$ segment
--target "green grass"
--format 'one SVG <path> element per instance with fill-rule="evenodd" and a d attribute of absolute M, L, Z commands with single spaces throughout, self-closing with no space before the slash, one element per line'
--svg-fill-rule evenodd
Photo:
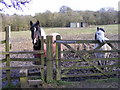
<path fill-rule="evenodd" d="M 74 83 L 72 82 L 70 82 L 58 80 L 54 80 L 46 83 L 49 84 L 55 88 L 61 88 L 63 86 L 68 86 Z"/>
<path fill-rule="evenodd" d="M 42 28 L 45 30 L 46 34 L 55 33 L 60 33 L 63 37 L 65 35 L 74 36 L 72 35 L 76 36 L 74 35 L 87 34 L 93 34 L 93 36 L 96 30 L 96 27 L 99 26 L 100 27 L 104 27 L 104 28 L 106 32 L 106 34 L 118 34 L 118 24 L 114 24 L 116 25 L 102 25 L 92 26 L 81 28 Z M 30 30 L 26 31 L 12 31 L 11 35 L 12 39 L 13 37 L 18 38 L 24 37 L 27 38 L 31 38 L 31 34 Z M 2 39 L 4 39 L 5 35 L 5 33 L 3 32 L 1 32 L 0 35 L 2 35 Z"/>
<path fill-rule="evenodd" d="M 114 25 L 102 25 L 102 27 L 104 27 L 106 31 L 106 33 L 110 34 L 114 34 L 112 33 L 117 34 L 118 34 L 118 25 L 116 24 Z"/>
<path fill-rule="evenodd" d="M 49 34 L 55 32 L 60 33 L 62 35 L 74 35 L 87 34 L 94 34 L 96 30 L 96 27 L 98 26 L 91 26 L 91 27 L 77 28 L 44 28 L 47 34 Z M 112 34 L 110 33 L 114 34 L 112 33 L 117 34 L 118 32 L 118 25 L 116 24 L 114 25 L 100 25 L 97 27 L 104 27 L 104 29 L 105 29 L 107 34 Z"/>
<path fill-rule="evenodd" d="M 69 85 L 73 83 L 71 82 L 64 81 L 58 80 L 54 80 L 48 83 L 57 84 L 58 86 L 65 85 Z"/>
<path fill-rule="evenodd" d="M 49 84 L 53 86 L 53 87 L 60 88 L 118 88 L 119 84 L 118 82 L 119 82 L 118 78 L 108 78 L 106 79 L 89 79 L 82 81 L 78 82 L 68 81 L 62 81 L 60 80 L 56 81 L 54 80 L 48 83 Z"/>
<path fill-rule="evenodd" d="M 29 31 L 12 31 L 11 34 L 11 38 L 22 38 L 20 37 L 27 38 L 31 38 L 31 32 Z M 2 35 L 2 39 L 5 39 L 5 32 L 1 32 L 0 35 Z M 0 38 L 0 40 L 1 40 L 1 39 Z"/>
<path fill-rule="evenodd" d="M 85 34 L 90 34 L 94 32 L 95 30 L 92 28 L 48 28 L 50 29 L 46 28 L 45 29 L 45 30 L 47 34 L 53 33 L 57 32 L 55 33 L 60 33 L 62 35 L 72 35 Z"/>
<path fill-rule="evenodd" d="M 103 83 L 108 82 L 119 82 L 119 79 L 117 78 L 109 78 L 105 79 L 89 79 L 85 81 L 90 83 L 94 82 L 99 82 Z"/>
<path fill-rule="evenodd" d="M 108 78 L 106 79 L 90 79 L 78 82 L 72 82 L 70 83 L 69 81 L 69 84 L 65 84 L 61 85 L 61 87 L 68 88 L 118 88 L 119 86 L 118 80 L 119 82 L 118 78 Z"/>

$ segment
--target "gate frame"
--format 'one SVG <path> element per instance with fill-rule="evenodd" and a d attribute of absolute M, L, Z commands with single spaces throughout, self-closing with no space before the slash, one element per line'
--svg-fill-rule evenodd
<path fill-rule="evenodd" d="M 96 40 L 86 40 L 88 41 L 84 40 L 60 40 L 60 36 L 59 34 L 56 38 L 56 42 L 55 40 L 56 44 L 56 66 L 57 70 L 56 75 L 56 80 L 60 80 L 61 78 L 61 69 L 60 62 L 61 62 L 60 58 L 61 60 L 60 55 L 61 54 L 60 45 L 62 44 L 66 46 L 68 48 L 74 53 L 80 54 L 75 50 L 74 51 L 74 47 L 73 49 L 70 45 L 67 45 L 68 42 L 68 44 L 81 43 L 100 43 Z M 118 54 L 120 54 L 120 50 L 117 50 L 111 43 L 115 42 L 120 43 L 120 40 L 113 40 L 115 41 L 111 40 L 107 40 L 106 42 L 113 50 L 107 51 L 98 51 L 97 49 L 101 48 L 105 43 L 103 44 L 102 44 L 93 50 L 88 51 L 91 52 L 111 52 L 109 51 L 114 52 L 118 52 Z M 104 75 L 108 77 L 108 73 L 112 74 L 109 72 L 107 73 L 102 70 L 99 66 L 95 65 L 86 58 L 82 56 L 81 57 L 82 59 L 87 62 L 91 65 L 93 65 L 90 67 L 93 67 L 97 69 L 99 71 Z M 119 67 L 120 67 L 120 66 L 118 66 L 114 65 L 114 66 Z M 110 66 L 109 64 L 108 66 Z"/>

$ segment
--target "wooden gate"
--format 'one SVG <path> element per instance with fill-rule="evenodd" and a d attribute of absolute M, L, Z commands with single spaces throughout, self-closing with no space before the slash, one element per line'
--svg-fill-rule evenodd
<path fill-rule="evenodd" d="M 57 69 L 56 80 L 60 80 L 61 78 L 74 77 L 78 77 L 95 76 L 104 76 L 108 77 L 113 74 L 118 75 L 118 71 L 120 70 L 120 64 L 118 64 L 118 59 L 120 52 L 119 48 L 118 48 L 120 41 L 118 40 L 111 40 L 105 42 L 110 46 L 111 46 L 112 50 L 107 51 L 95 50 L 98 49 L 105 44 L 103 44 L 101 45 L 95 49 L 91 49 L 85 50 L 85 47 L 89 46 L 87 44 L 91 45 L 89 44 L 95 45 L 93 44 L 98 43 L 98 41 L 92 40 L 60 40 L 60 36 L 57 36 L 56 44 L 56 67 Z M 111 53 L 116 55 L 108 58 L 95 58 L 94 54 L 95 52 L 104 53 L 110 52 Z M 98 60 L 107 61 L 110 63 L 108 64 L 99 66 L 97 63 Z M 82 45 L 83 45 L 84 48 L 81 51 L 79 46 L 78 48 L 77 46 L 77 50 L 71 46 L 75 44 Z M 62 50 L 60 46 L 62 45 L 68 48 L 67 50 Z M 70 55 L 74 56 L 75 57 L 68 59 L 70 58 L 65 58 L 66 55 L 68 55 L 68 57 L 72 57 Z M 113 46 L 113 43 L 117 43 L 117 47 L 115 44 Z M 76 57 L 77 57 L 77 59 L 73 58 Z"/>

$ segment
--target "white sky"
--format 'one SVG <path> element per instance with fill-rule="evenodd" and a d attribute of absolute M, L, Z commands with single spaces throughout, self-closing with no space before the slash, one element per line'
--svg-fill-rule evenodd
<path fill-rule="evenodd" d="M 34 15 L 35 13 L 44 12 L 47 10 L 51 11 L 52 12 L 58 12 L 61 6 L 65 5 L 69 7 L 74 10 L 90 10 L 95 11 L 101 9 L 99 8 L 108 7 L 112 7 L 116 10 L 118 10 L 118 4 L 119 0 L 32 0 L 32 2 L 26 6 L 28 7 L 23 9 L 25 10 L 23 12 L 21 11 L 17 11 L 13 9 L 10 9 L 6 11 L 8 14 L 12 14 L 14 13 L 26 15 L 26 14 L 29 15 L 29 14 Z"/>

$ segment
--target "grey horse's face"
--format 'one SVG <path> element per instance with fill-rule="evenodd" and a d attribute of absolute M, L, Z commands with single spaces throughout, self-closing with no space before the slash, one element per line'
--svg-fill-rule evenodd
<path fill-rule="evenodd" d="M 104 43 L 105 41 L 105 37 L 104 36 L 105 30 L 102 28 L 97 27 L 97 30 L 95 34 L 95 40 L 97 40 L 101 43 Z"/>

